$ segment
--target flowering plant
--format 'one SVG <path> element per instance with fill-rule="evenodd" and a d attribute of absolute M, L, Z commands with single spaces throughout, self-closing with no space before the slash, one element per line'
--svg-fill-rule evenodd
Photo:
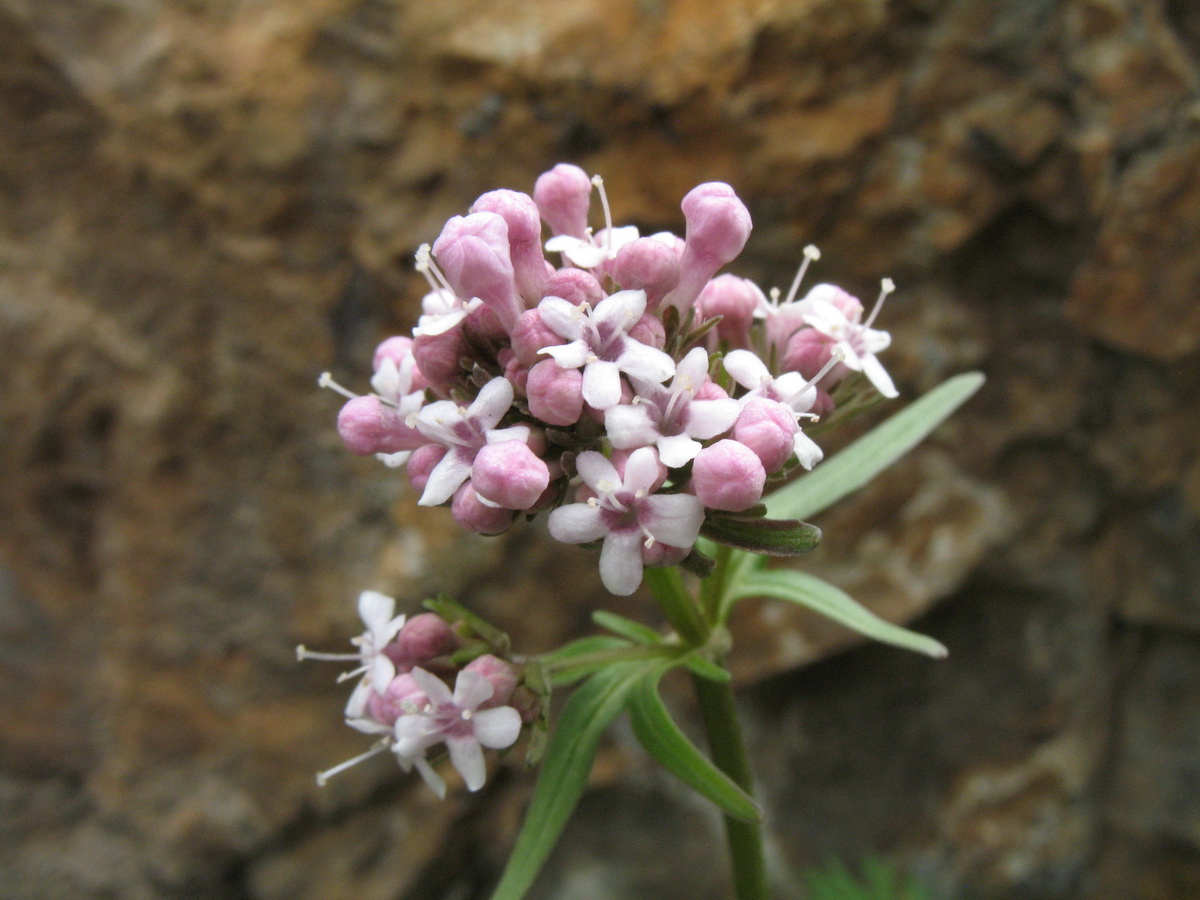
<path fill-rule="evenodd" d="M 815 547 L 821 531 L 803 521 L 859 487 L 917 443 L 981 385 L 978 374 L 953 378 L 824 463 L 814 436 L 898 391 L 877 356 L 891 341 L 874 323 L 893 285 L 887 278 L 869 315 L 857 298 L 830 283 L 799 293 L 804 274 L 820 254 L 810 246 L 786 295 L 719 271 L 740 253 L 751 231 L 750 213 L 727 184 L 703 183 L 684 197 L 685 237 L 614 226 L 601 179 L 561 164 L 538 179 L 532 196 L 508 190 L 487 192 L 416 255 L 430 289 L 412 337 L 389 337 L 375 352 L 371 394 L 355 395 L 323 375 L 321 383 L 346 395 L 337 428 L 348 449 L 406 471 L 422 506 L 446 505 L 465 530 L 492 535 L 543 512 L 555 540 L 599 548 L 599 579 L 612 594 L 629 595 L 647 582 L 672 629 L 668 634 L 601 610 L 593 618 L 609 635 L 586 637 L 534 658 L 515 655 L 509 638 L 445 596 L 426 602 L 429 613 L 398 617 L 393 599 L 368 590 L 358 600 L 365 629 L 349 655 L 300 652 L 302 658 L 350 659 L 358 682 L 344 711 L 348 725 L 378 739 L 368 752 L 319 776 L 320 782 L 365 757 L 388 752 L 442 795 L 447 787 L 434 766 L 445 755 L 471 791 L 486 782 L 485 749 L 507 750 L 528 734 L 528 759 L 543 766 L 527 817 L 495 898 L 518 898 L 530 886 L 581 794 L 603 730 L 624 710 L 640 743 L 673 774 L 720 807 L 725 816 L 738 898 L 768 897 L 760 823 L 724 660 L 732 642 L 725 624 L 736 601 L 761 596 L 808 607 L 864 635 L 936 657 L 946 653 L 938 642 L 881 620 L 835 587 L 797 569 L 766 566 L 768 557 L 796 557 Z M 678 666 L 690 670 L 710 744 L 711 759 L 685 738 L 658 697 L 661 675 Z M 573 692 L 547 741 L 550 692 L 576 684 Z M 605 227 L 593 233 L 587 220 L 594 188 L 601 199 Z"/>

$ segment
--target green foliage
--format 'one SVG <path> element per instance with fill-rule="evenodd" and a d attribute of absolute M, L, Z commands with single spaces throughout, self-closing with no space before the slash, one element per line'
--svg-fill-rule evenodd
<path fill-rule="evenodd" d="M 840 860 L 833 860 L 824 867 L 808 873 L 805 877 L 807 900 L 933 900 L 933 895 L 928 889 L 915 880 L 899 875 L 893 867 L 878 858 L 868 858 L 861 863 L 859 876 L 854 875 Z"/>

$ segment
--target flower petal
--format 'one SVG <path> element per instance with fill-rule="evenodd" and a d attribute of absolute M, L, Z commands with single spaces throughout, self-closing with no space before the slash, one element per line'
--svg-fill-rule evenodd
<path fill-rule="evenodd" d="M 481 431 L 486 431 L 493 428 L 510 408 L 514 398 L 514 386 L 507 378 L 499 376 L 489 381 L 481 390 L 468 409 L 468 416 L 475 419 Z"/>
<path fill-rule="evenodd" d="M 587 314 L 579 307 L 562 298 L 551 296 L 542 299 L 537 308 L 539 317 L 545 326 L 568 341 L 579 339 L 583 333 Z"/>
<path fill-rule="evenodd" d="M 358 601 L 358 612 L 368 631 L 374 633 L 383 631 L 394 616 L 396 599 L 378 592 L 369 590 L 361 592 Z"/>
<path fill-rule="evenodd" d="M 439 798 L 444 800 L 446 795 L 446 785 L 444 781 L 433 769 L 426 759 L 422 755 L 410 760 L 427 785 Z"/>
<path fill-rule="evenodd" d="M 541 348 L 538 353 L 547 355 L 553 358 L 560 368 L 568 369 L 579 368 L 585 365 L 591 352 L 588 344 L 580 339 L 567 344 Z"/>
<path fill-rule="evenodd" d="M 762 387 L 765 379 L 768 384 L 772 378 L 766 365 L 757 355 L 750 351 L 742 349 L 736 349 L 729 352 L 722 361 L 727 372 L 741 385 L 751 390 L 756 390 Z"/>
<path fill-rule="evenodd" d="M 639 521 L 655 539 L 671 546 L 689 548 L 695 543 L 705 516 L 704 507 L 700 500 L 691 494 L 659 495 L 645 498 Z"/>
<path fill-rule="evenodd" d="M 643 565 L 641 551 L 643 535 L 635 530 L 621 533 L 611 533 L 605 538 L 601 553 L 599 565 L 601 580 L 605 588 L 615 595 L 628 596 L 636 590 L 642 581 Z"/>
<path fill-rule="evenodd" d="M 739 416 L 740 408 L 738 401 L 730 399 L 717 399 L 713 400 L 692 400 L 687 409 L 686 424 L 687 433 L 696 438 L 709 439 L 730 429 Z"/>
<path fill-rule="evenodd" d="M 449 688 L 441 679 L 429 672 L 419 667 L 414 667 L 409 673 L 428 698 L 435 708 L 453 703 L 453 697 Z"/>
<path fill-rule="evenodd" d="M 875 356 L 869 354 L 861 357 L 862 370 L 881 395 L 888 398 L 894 398 L 899 395 L 891 378 Z"/>
<path fill-rule="evenodd" d="M 451 763 L 463 778 L 469 791 L 478 791 L 486 781 L 486 767 L 479 741 L 473 737 L 447 737 L 446 741 Z"/>
<path fill-rule="evenodd" d="M 624 347 L 616 362 L 619 369 L 632 377 L 655 383 L 663 383 L 675 373 L 676 367 L 672 357 L 665 352 L 641 343 L 631 338 L 624 338 Z"/>
<path fill-rule="evenodd" d="M 794 451 L 801 465 L 807 470 L 811 470 L 823 457 L 823 451 L 815 442 L 801 431 L 797 431 L 794 437 Z"/>
<path fill-rule="evenodd" d="M 601 332 L 612 331 L 626 332 L 641 319 L 646 307 L 646 292 L 642 290 L 623 290 L 610 295 L 597 304 L 591 316 L 592 322 L 601 328 Z"/>
<path fill-rule="evenodd" d="M 515 708 L 507 706 L 478 711 L 473 718 L 475 736 L 481 745 L 493 749 L 504 749 L 515 743 L 520 734 L 522 724 L 520 715 Z"/>
<path fill-rule="evenodd" d="M 656 444 L 661 462 L 670 468 L 680 468 L 695 458 L 702 448 L 701 444 L 685 434 L 660 437 Z"/>
<path fill-rule="evenodd" d="M 650 492 L 660 473 L 655 451 L 647 446 L 633 452 L 626 462 L 623 489 L 636 494 L 639 491 Z"/>
<path fill-rule="evenodd" d="M 576 458 L 576 470 L 587 486 L 598 493 L 607 493 L 615 490 L 617 486 L 621 484 L 621 479 L 612 463 L 601 453 L 594 451 L 585 451 Z"/>
<path fill-rule="evenodd" d="M 479 672 L 462 670 L 458 673 L 453 698 L 454 704 L 461 710 L 472 711 L 476 709 L 484 702 L 492 697 L 494 689 L 491 683 Z"/>
<path fill-rule="evenodd" d="M 647 404 L 619 404 L 605 410 L 605 429 L 613 447 L 617 449 L 628 449 L 652 445 L 659 438 L 659 433 L 651 417 Z"/>
<path fill-rule="evenodd" d="M 621 398 L 620 372 L 616 363 L 602 360 L 595 360 L 587 364 L 583 370 L 582 396 L 589 405 L 598 410 L 605 410 L 618 404 Z"/>
<path fill-rule="evenodd" d="M 437 506 L 447 501 L 466 480 L 469 476 L 473 462 L 474 452 L 453 446 L 431 471 L 422 496 L 418 501 L 419 506 Z"/>
<path fill-rule="evenodd" d="M 575 503 L 562 506 L 552 511 L 549 515 L 547 524 L 551 535 L 557 540 L 564 543 L 581 544 L 601 539 L 608 533 L 602 521 L 601 509 L 582 503 Z"/>

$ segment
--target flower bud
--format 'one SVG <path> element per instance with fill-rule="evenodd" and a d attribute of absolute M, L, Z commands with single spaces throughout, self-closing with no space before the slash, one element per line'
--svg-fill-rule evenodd
<path fill-rule="evenodd" d="M 510 255 L 518 290 L 529 306 L 535 305 L 540 298 L 547 275 L 547 270 L 541 239 L 541 221 L 536 203 L 526 194 L 510 190 L 495 190 L 482 195 L 472 207 L 472 212 L 490 212 L 501 216 L 507 224 Z"/>
<path fill-rule="evenodd" d="M 418 335 L 413 341 L 413 355 L 420 373 L 434 389 L 446 393 L 450 385 L 462 372 L 461 360 L 471 354 L 462 332 L 461 323 L 439 333 Z"/>
<path fill-rule="evenodd" d="M 581 416 L 583 407 L 582 388 L 583 373 L 578 369 L 563 369 L 553 360 L 544 358 L 530 369 L 526 385 L 526 390 L 530 412 L 537 418 L 549 425 L 566 426 L 576 423 Z"/>
<path fill-rule="evenodd" d="M 451 512 L 456 522 L 467 531 L 488 535 L 500 534 L 510 528 L 515 515 L 511 510 L 487 506 L 480 501 L 473 488 L 469 479 L 454 494 L 451 506 Z"/>
<path fill-rule="evenodd" d="M 691 486 L 696 496 L 707 508 L 736 512 L 740 512 L 754 505 L 761 498 L 766 476 L 763 464 L 753 450 L 736 440 L 723 439 L 699 451 L 693 463 Z"/>
<path fill-rule="evenodd" d="M 561 298 L 576 306 L 586 302 L 593 306 L 605 298 L 606 294 L 599 282 L 591 273 L 575 268 L 565 268 L 557 271 L 548 278 L 543 291 L 543 297 L 551 296 Z"/>
<path fill-rule="evenodd" d="M 583 170 L 576 166 L 568 164 L 558 164 L 554 168 L 539 176 L 535 184 L 533 196 L 540 213 L 554 235 L 567 235 L 581 239 L 585 237 L 592 185 L 591 180 Z"/>
<path fill-rule="evenodd" d="M 416 666 L 428 669 L 430 661 L 454 652 L 460 645 L 459 639 L 449 624 L 434 613 L 429 612 L 419 614 L 407 620 L 392 643 L 388 644 L 383 651 L 396 666 L 398 671 L 406 671 Z"/>
<path fill-rule="evenodd" d="M 687 223 L 684 252 L 680 264 L 680 280 L 678 286 L 664 300 L 683 312 L 696 300 L 705 285 L 720 268 L 735 258 L 742 250 L 750 233 L 752 225 L 749 212 L 728 184 L 717 182 L 700 184 L 686 195 L 681 205 Z"/>
<path fill-rule="evenodd" d="M 491 654 L 485 654 L 473 660 L 464 667 L 463 671 L 475 672 L 483 676 L 493 688 L 493 696 L 479 705 L 480 709 L 497 707 L 507 705 L 512 697 L 518 681 L 515 670 L 510 664 Z"/>
<path fill-rule="evenodd" d="M 661 319 L 651 313 L 646 313 L 628 331 L 628 336 L 647 346 L 660 350 L 664 348 L 666 341 L 665 329 Z"/>
<path fill-rule="evenodd" d="M 660 541 L 655 541 L 648 547 L 642 545 L 641 553 L 643 565 L 653 567 L 664 567 L 676 565 L 682 561 L 690 552 L 691 548 L 681 548 L 665 544 Z"/>
<path fill-rule="evenodd" d="M 477 495 L 508 510 L 525 510 L 534 505 L 550 483 L 548 466 L 523 441 L 508 440 L 483 446 L 476 455 L 471 472 L 471 482 Z"/>
<path fill-rule="evenodd" d="M 717 276 L 707 283 L 696 300 L 697 317 L 701 321 L 718 316 L 723 317 L 716 327 L 716 338 L 732 348 L 748 348 L 750 344 L 749 332 L 755 313 L 763 299 L 761 291 L 751 281 L 729 274 Z"/>
<path fill-rule="evenodd" d="M 776 401 L 756 397 L 748 401 L 743 408 L 733 428 L 733 438 L 748 448 L 757 456 L 766 472 L 775 472 L 785 464 L 793 453 L 795 435 L 798 430 L 795 414 L 790 408 Z"/>
<path fill-rule="evenodd" d="M 507 222 L 496 213 L 482 212 L 463 217 L 457 215 L 449 220 L 433 246 L 433 252 L 447 280 L 460 298 L 480 298 L 495 314 L 505 329 L 509 329 L 524 308 L 516 290 L 513 265 L 510 254 Z"/>
<path fill-rule="evenodd" d="M 696 391 L 694 397 L 695 400 L 720 400 L 729 399 L 729 394 L 718 384 L 710 378 L 706 378 L 705 380 Z"/>
<path fill-rule="evenodd" d="M 372 690 L 367 701 L 367 710 L 371 718 L 379 723 L 391 727 L 402 716 L 424 707 L 430 700 L 409 673 L 405 672 L 394 677 L 382 695 Z"/>
<path fill-rule="evenodd" d="M 527 365 L 532 366 L 548 358 L 540 353 L 542 348 L 561 345 L 565 340 L 544 324 L 537 309 L 532 309 L 524 312 L 518 319 L 512 330 L 511 339 L 511 346 L 518 359 Z"/>
<path fill-rule="evenodd" d="M 394 408 L 385 404 L 376 396 L 367 395 L 354 398 L 344 405 L 338 416 L 337 429 L 348 450 L 358 455 L 371 455 L 377 453 L 392 453 L 416 449 L 428 441 L 416 429 L 408 426 L 403 418 L 399 416 Z"/>
<path fill-rule="evenodd" d="M 637 239 L 623 245 L 617 253 L 612 266 L 612 276 L 621 289 L 640 289 L 646 291 L 646 307 L 649 312 L 655 310 L 664 296 L 676 286 L 679 280 L 680 261 L 673 248 L 662 241 L 652 237 Z"/>
<path fill-rule="evenodd" d="M 430 443 L 423 446 L 414 451 L 408 461 L 407 470 L 410 483 L 414 490 L 419 494 L 424 492 L 430 474 L 448 451 L 443 445 Z"/>

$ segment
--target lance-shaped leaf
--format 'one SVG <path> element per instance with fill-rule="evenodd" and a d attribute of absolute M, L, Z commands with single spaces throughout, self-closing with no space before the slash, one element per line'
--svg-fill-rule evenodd
<path fill-rule="evenodd" d="M 771 570 L 747 573 L 733 588 L 730 601 L 748 597 L 764 597 L 780 599 L 806 607 L 870 638 L 937 658 L 944 658 L 949 653 L 943 644 L 933 639 L 888 622 L 857 602 L 840 589 L 808 573 L 790 570 Z"/>
<path fill-rule="evenodd" d="M 636 643 L 647 644 L 662 644 L 663 636 L 648 626 L 617 614 L 602 610 L 597 610 L 592 613 L 592 619 L 598 625 L 611 631 L 620 636 Z"/>
<path fill-rule="evenodd" d="M 863 486 L 920 442 L 978 390 L 985 380 L 981 373 L 973 372 L 953 377 L 919 399 L 807 474 L 765 498 L 768 514 L 774 517 L 809 518 Z"/>
<path fill-rule="evenodd" d="M 612 663 L 613 651 L 633 647 L 627 640 L 607 635 L 595 635 L 578 639 L 538 657 L 538 663 L 546 674 L 548 687 L 561 687 L 569 685 Z"/>
<path fill-rule="evenodd" d="M 748 520 L 723 516 L 709 515 L 701 526 L 701 534 L 710 539 L 751 553 L 774 556 L 798 556 L 813 550 L 821 540 L 821 530 L 815 526 L 800 521 L 759 518 Z"/>
<path fill-rule="evenodd" d="M 664 706 L 657 692 L 657 679 L 638 682 L 629 697 L 630 720 L 636 737 L 646 750 L 673 775 L 721 808 L 728 815 L 747 822 L 760 822 L 762 817 L 761 809 L 748 794 L 710 761 L 679 729 Z"/>
<path fill-rule="evenodd" d="M 682 658 L 681 663 L 694 674 L 702 678 L 720 683 L 728 683 L 733 679 L 729 670 L 696 652 L 692 652 Z"/>
<path fill-rule="evenodd" d="M 546 751 L 537 785 L 512 854 L 492 900 L 519 900 L 532 884 L 584 791 L 601 736 L 611 721 L 626 705 L 629 694 L 640 683 L 648 679 L 656 681 L 671 663 L 654 660 L 612 665 L 594 675 L 576 690 L 563 709 Z"/>

